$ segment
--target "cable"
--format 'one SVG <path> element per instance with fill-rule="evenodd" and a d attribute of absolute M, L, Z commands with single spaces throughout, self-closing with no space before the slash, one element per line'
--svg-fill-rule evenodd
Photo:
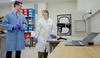
<path fill-rule="evenodd" d="M 83 19 L 84 24 L 85 22 L 85 31 L 87 35 L 87 24 L 85 18 L 84 18 L 86 14 L 85 13 L 82 17 Z"/>
<path fill-rule="evenodd" d="M 83 14 L 82 19 L 83 17 L 83 21 L 85 24 L 85 30 L 86 34 L 88 34 L 87 29 L 87 23 L 84 17 L 89 14 L 92 14 L 92 10 L 90 10 L 90 12 Z"/>

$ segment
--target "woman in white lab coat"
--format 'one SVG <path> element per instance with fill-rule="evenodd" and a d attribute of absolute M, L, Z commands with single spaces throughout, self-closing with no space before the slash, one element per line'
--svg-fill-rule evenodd
<path fill-rule="evenodd" d="M 49 44 L 46 42 L 48 38 L 49 39 L 50 39 L 50 35 L 54 34 L 53 25 L 54 27 L 53 22 L 53 20 L 49 18 L 49 14 L 48 10 L 43 10 L 42 12 L 43 18 L 39 19 L 37 23 L 36 30 L 36 34 L 35 38 L 36 44 L 36 49 L 38 52 L 38 58 L 44 58 L 42 57 L 47 58 L 48 54 L 48 52 L 49 46 L 48 48 Z"/>

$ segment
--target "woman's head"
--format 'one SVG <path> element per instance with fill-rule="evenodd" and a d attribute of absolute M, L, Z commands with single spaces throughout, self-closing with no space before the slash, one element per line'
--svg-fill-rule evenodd
<path fill-rule="evenodd" d="M 49 13 L 48 10 L 44 10 L 43 9 L 42 14 L 44 17 L 49 17 Z"/>

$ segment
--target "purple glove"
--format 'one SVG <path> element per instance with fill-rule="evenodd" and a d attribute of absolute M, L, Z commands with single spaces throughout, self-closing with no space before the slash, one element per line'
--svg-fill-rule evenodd
<path fill-rule="evenodd" d="M 12 30 L 16 30 L 21 28 L 21 25 L 19 24 L 15 24 L 17 25 L 13 26 Z"/>
<path fill-rule="evenodd" d="M 12 27 L 12 30 L 17 30 L 18 28 L 16 25 Z"/>
<path fill-rule="evenodd" d="M 53 34 L 50 34 L 51 39 L 52 38 L 56 38 L 57 37 Z"/>
<path fill-rule="evenodd" d="M 20 24 L 15 25 L 19 28 L 17 29 L 21 29 L 21 24 Z"/>
<path fill-rule="evenodd" d="M 35 44 L 38 43 L 38 39 L 36 37 L 35 40 Z"/>

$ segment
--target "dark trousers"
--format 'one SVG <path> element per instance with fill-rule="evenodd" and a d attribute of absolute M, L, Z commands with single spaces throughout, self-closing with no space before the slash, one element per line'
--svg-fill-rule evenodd
<path fill-rule="evenodd" d="M 48 52 L 38 52 L 38 58 L 47 58 L 48 54 Z"/>
<path fill-rule="evenodd" d="M 6 56 L 6 58 L 12 58 L 12 51 L 7 51 Z M 16 51 L 15 58 L 21 58 L 21 51 Z"/>

